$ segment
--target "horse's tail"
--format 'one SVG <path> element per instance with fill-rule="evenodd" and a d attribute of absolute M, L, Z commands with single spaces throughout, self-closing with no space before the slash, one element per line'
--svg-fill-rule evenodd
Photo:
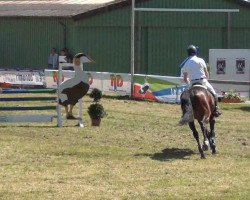
<path fill-rule="evenodd" d="M 191 98 L 190 94 L 191 96 L 190 90 L 187 90 L 185 91 L 181 94 L 180 101 L 181 99 L 182 116 L 179 122 L 180 125 L 183 125 L 187 123 L 192 122 L 194 118 L 193 113 L 193 108 Z"/>

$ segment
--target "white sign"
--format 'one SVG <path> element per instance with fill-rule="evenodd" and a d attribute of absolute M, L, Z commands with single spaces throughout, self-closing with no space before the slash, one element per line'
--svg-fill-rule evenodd
<path fill-rule="evenodd" d="M 21 71 L 13 70 L 0 70 L 0 83 L 3 83 L 13 85 L 19 85 L 42 86 L 45 84 L 44 75 L 43 71 L 38 71 L 20 70 Z"/>
<path fill-rule="evenodd" d="M 209 52 L 209 57 L 210 73 L 211 79 L 222 80 L 244 81 L 250 81 L 249 79 L 250 75 L 250 49 L 210 49 Z"/>
<path fill-rule="evenodd" d="M 227 92 L 231 90 L 238 92 L 243 96 L 249 96 L 250 86 L 250 49 L 210 49 L 209 52 L 210 77 L 212 85 L 218 94 L 222 92 Z"/>

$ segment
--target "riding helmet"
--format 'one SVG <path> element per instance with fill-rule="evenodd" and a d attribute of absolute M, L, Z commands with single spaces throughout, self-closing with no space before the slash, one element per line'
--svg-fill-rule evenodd
<path fill-rule="evenodd" d="M 197 48 L 193 45 L 189 45 L 191 46 L 188 46 L 187 50 L 188 56 L 196 55 L 197 53 Z"/>

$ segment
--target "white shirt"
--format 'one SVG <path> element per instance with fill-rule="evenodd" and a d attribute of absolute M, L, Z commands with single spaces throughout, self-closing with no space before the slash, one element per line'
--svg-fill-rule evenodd
<path fill-rule="evenodd" d="M 48 58 L 48 64 L 52 65 L 54 67 L 52 68 L 58 67 L 58 54 L 57 53 L 53 54 L 51 53 Z"/>
<path fill-rule="evenodd" d="M 206 65 L 205 61 L 203 59 L 196 56 L 192 56 L 184 65 L 182 68 L 182 74 L 186 72 L 187 73 L 189 78 L 191 81 L 196 79 L 205 78 L 206 78 L 205 70 L 203 69 L 207 68 Z"/>

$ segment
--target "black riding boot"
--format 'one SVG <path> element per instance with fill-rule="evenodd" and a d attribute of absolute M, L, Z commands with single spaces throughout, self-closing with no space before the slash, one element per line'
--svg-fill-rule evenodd
<path fill-rule="evenodd" d="M 215 117 L 218 117 L 222 114 L 219 110 L 219 108 L 217 104 L 218 103 L 218 99 L 217 95 L 213 95 L 214 97 L 214 99 L 215 109 L 213 113 Z"/>

